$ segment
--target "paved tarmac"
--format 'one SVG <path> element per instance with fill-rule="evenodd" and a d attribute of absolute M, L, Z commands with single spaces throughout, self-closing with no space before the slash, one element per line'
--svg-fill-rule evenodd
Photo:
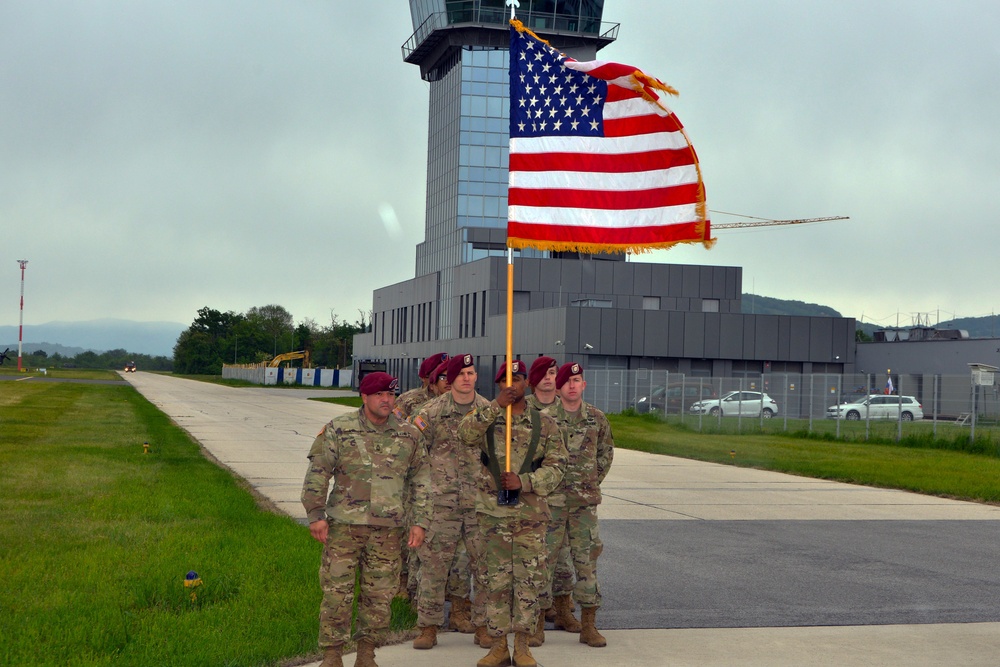
<path fill-rule="evenodd" d="M 597 620 L 610 645 L 594 650 L 578 643 L 578 635 L 547 630 L 545 645 L 532 651 L 543 667 L 653 666 L 898 666 L 999 665 L 1000 656 L 1000 507 L 863 487 L 618 449 L 604 489 L 600 518 L 605 551 L 600 562 L 604 603 Z M 124 377 L 222 462 L 295 519 L 306 520 L 298 498 L 310 443 L 324 423 L 347 408 L 304 399 L 317 395 L 337 395 L 331 390 L 233 388 L 141 372 Z M 472 665 L 485 654 L 467 635 L 441 632 L 436 649 L 416 652 L 409 644 L 379 648 L 376 658 L 381 666 Z"/>

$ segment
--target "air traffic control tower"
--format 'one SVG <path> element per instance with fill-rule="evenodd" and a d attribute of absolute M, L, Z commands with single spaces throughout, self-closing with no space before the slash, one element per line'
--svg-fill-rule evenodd
<path fill-rule="evenodd" d="M 409 0 L 414 33 L 402 47 L 404 61 L 419 66 L 421 78 L 429 83 L 429 106 L 425 238 L 416 248 L 416 277 L 441 272 L 441 299 L 446 302 L 452 294 L 453 267 L 486 257 L 505 254 L 507 214 L 509 95 L 509 10 L 502 0 Z M 516 15 L 528 27 L 578 60 L 593 60 L 598 50 L 615 39 L 619 25 L 602 23 L 603 0 L 524 0 Z M 443 311 L 441 336 L 450 339 L 452 323 Z M 523 256 L 548 256 L 540 251 L 525 250 Z"/>
<path fill-rule="evenodd" d="M 417 245 L 414 278 L 373 291 L 372 330 L 354 338 L 354 368 L 372 360 L 400 379 L 403 390 L 419 385 L 417 370 L 422 359 L 434 353 L 473 354 L 480 379 L 478 392 L 492 396 L 491 379 L 502 365 L 506 338 L 506 242 L 509 124 L 509 10 L 503 0 L 410 0 L 413 33 L 402 46 L 403 60 L 419 67 L 421 78 L 429 83 L 429 119 L 424 241 Z M 586 369 L 617 371 L 661 370 L 690 376 L 759 378 L 771 372 L 811 373 L 853 371 L 853 319 L 765 316 L 741 313 L 742 268 L 629 262 L 624 255 L 584 255 L 527 249 L 514 252 L 514 354 L 527 362 L 542 354 L 564 361 L 580 361 Z M 567 55 L 582 61 L 597 59 L 597 52 L 617 39 L 619 25 L 603 21 L 603 0 L 521 0 L 516 15 L 527 27 Z"/>

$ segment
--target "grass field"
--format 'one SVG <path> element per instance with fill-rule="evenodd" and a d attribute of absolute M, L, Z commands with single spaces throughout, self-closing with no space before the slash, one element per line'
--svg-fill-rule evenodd
<path fill-rule="evenodd" d="M 958 443 L 917 436 L 896 443 L 890 437 L 878 442 L 832 440 L 821 436 L 805 437 L 799 434 L 748 431 L 744 423 L 744 433 L 736 433 L 734 424 L 727 424 L 733 431 L 696 432 L 691 425 L 663 421 L 656 416 L 609 415 L 617 445 L 648 452 L 880 487 L 908 490 L 927 494 L 987 502 L 1000 502 L 1000 459 L 995 448 L 988 447 L 986 452 L 964 450 L 967 441 L 960 439 Z"/>
<path fill-rule="evenodd" d="M 320 547 L 294 519 L 261 510 L 241 483 L 202 455 L 199 446 L 129 386 L 0 381 L 0 547 L 0 665 L 279 665 L 303 656 L 315 658 L 320 594 L 317 577 Z M 204 584 L 192 591 L 183 584 L 188 571 L 197 572 Z M 405 602 L 397 612 L 397 624 L 414 623 Z M 150 443 L 150 453 L 143 454 L 143 442 Z"/>

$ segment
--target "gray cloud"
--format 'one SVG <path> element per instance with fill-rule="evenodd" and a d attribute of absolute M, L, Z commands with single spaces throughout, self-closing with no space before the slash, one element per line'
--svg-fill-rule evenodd
<path fill-rule="evenodd" d="M 415 245 L 423 239 L 427 90 L 416 68 L 402 62 L 399 48 L 412 31 L 407 4 L 291 1 L 133 3 L 46 1 L 0 4 L 0 223 L 5 231 L 0 272 L 0 321 L 16 322 L 19 284 L 15 259 L 28 258 L 25 318 L 30 323 L 116 316 L 190 322 L 200 306 L 239 311 L 267 303 L 282 303 L 298 319 L 327 320 L 331 309 L 350 319 L 371 306 L 371 289 L 412 277 Z M 867 321 L 941 309 L 944 316 L 989 314 L 997 299 L 982 252 L 998 245 L 995 202 L 1000 138 L 992 124 L 1000 82 L 1000 56 L 993 34 L 1000 8 L 989 2 L 641 3 L 607 0 L 606 19 L 622 23 L 618 41 L 599 56 L 635 65 L 681 90 L 672 106 L 684 122 L 701 157 L 712 209 L 770 218 L 851 215 L 847 222 L 721 233 L 715 250 L 683 247 L 639 259 L 744 266 L 744 287 L 771 296 L 821 302 Z M 391 233 L 380 213 L 386 205 L 396 212 L 399 234 Z"/>

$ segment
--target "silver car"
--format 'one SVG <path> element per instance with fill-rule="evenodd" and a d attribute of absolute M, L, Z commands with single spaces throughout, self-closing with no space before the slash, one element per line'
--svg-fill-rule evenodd
<path fill-rule="evenodd" d="M 732 391 L 717 399 L 699 401 L 691 405 L 690 412 L 694 414 L 708 414 L 712 416 L 718 416 L 720 412 L 724 416 L 760 416 L 764 418 L 770 418 L 778 414 L 778 406 L 774 400 L 765 393 L 750 391 Z"/>
<path fill-rule="evenodd" d="M 826 413 L 827 418 L 852 420 L 873 419 L 885 419 L 909 421 L 924 419 L 922 407 L 915 397 L 911 396 L 888 395 L 882 394 L 872 394 L 867 396 L 863 396 L 848 403 L 843 403 L 828 407 Z"/>

